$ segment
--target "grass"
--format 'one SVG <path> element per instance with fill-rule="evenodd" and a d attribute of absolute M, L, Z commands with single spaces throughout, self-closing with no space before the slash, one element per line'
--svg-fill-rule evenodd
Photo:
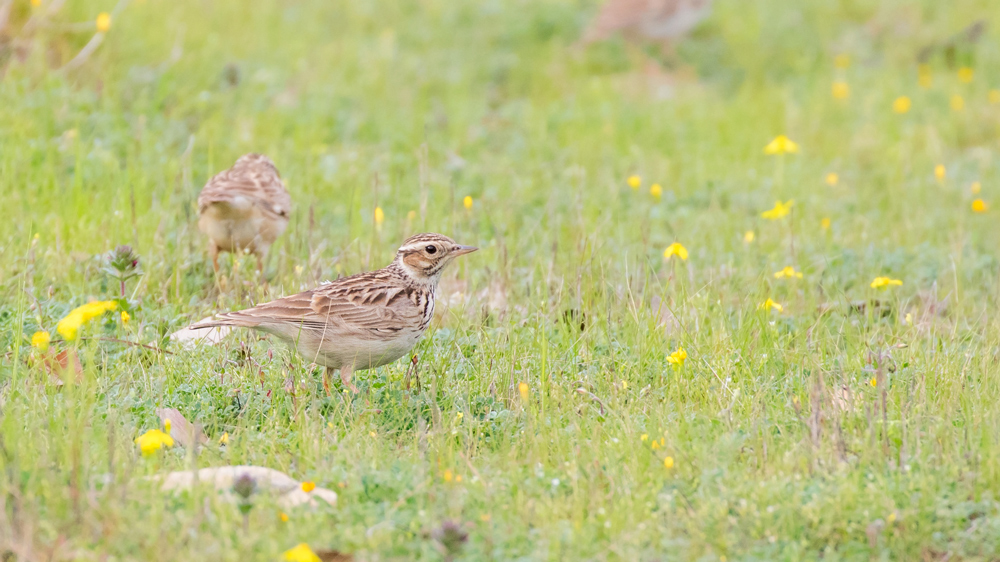
<path fill-rule="evenodd" d="M 5 560 L 272 560 L 297 543 L 354 554 L 358 560 L 447 559 L 454 554 L 433 537 L 445 521 L 457 522 L 468 535 L 457 560 L 993 560 L 1000 557 L 1000 416 L 996 350 L 1000 342 L 996 210 L 972 213 L 975 196 L 1000 206 L 1000 103 L 989 103 L 1000 69 L 995 27 L 976 43 L 958 42 L 952 65 L 938 48 L 929 62 L 933 85 L 918 87 L 917 53 L 991 14 L 989 1 L 718 1 L 711 19 L 677 50 L 671 84 L 642 70 L 649 55 L 618 40 L 581 50 L 574 45 L 595 5 L 569 0 L 487 2 L 135 1 L 117 12 L 104 42 L 79 69 L 58 71 L 89 40 L 95 16 L 111 4 L 71 1 L 17 53 L 7 47 L 0 96 L 0 229 L 0 454 Z M 453 266 L 443 285 L 438 317 L 417 350 L 421 387 L 404 388 L 405 361 L 356 375 L 361 395 L 327 397 L 318 371 L 271 340 L 241 331 L 217 347 L 180 348 L 165 335 L 209 314 L 309 288 L 319 281 L 387 264 L 400 240 L 417 231 L 438 231 L 484 248 Z M 255 281 L 253 260 L 224 260 L 220 291 L 195 224 L 197 194 L 208 177 L 251 150 L 274 158 L 296 202 L 290 227 L 272 251 L 266 288 Z M 256 497 L 247 529 L 237 508 L 209 490 L 165 495 L 145 477 L 174 470 L 231 464 L 270 466 L 340 493 L 337 507 L 295 510 L 284 523 L 272 499 Z M 132 318 L 127 328 L 111 315 L 88 327 L 78 349 L 84 373 L 58 386 L 44 370 L 29 338 L 89 300 L 117 297 L 118 284 L 102 272 L 107 251 L 126 242 L 139 251 L 145 275 L 127 285 Z M 157 407 L 175 408 L 203 427 L 211 442 L 196 452 L 179 447 L 142 459 L 132 439 L 159 423 Z M 768 157 L 762 147 L 780 133 L 800 144 L 800 153 Z M 789 217 L 768 222 L 759 213 L 788 198 L 796 201 Z M 33 8 L 19 0 L 11 13 L 14 34 Z M 674 240 L 690 250 L 688 261 L 661 258 Z M 881 274 L 904 281 L 884 291 L 868 287 Z M 830 86 L 841 79 L 851 86 L 847 100 L 833 99 Z M 773 278 L 787 264 L 804 273 L 799 280 Z M 680 346 L 689 356 L 679 369 L 666 360 Z M 893 113 L 893 99 L 911 97 L 909 113 Z M 161 345 L 168 353 L 93 338 Z M 768 297 L 783 305 L 781 313 L 758 308 Z M 965 64 L 976 70 L 970 84 L 956 77 Z M 385 209 L 382 229 L 373 224 L 374 207 Z M 836 69 L 835 55 L 847 53 L 852 64 Z M 638 191 L 626 186 L 632 173 L 644 179 Z M 664 186 L 661 200 L 648 195 L 653 182 Z"/>

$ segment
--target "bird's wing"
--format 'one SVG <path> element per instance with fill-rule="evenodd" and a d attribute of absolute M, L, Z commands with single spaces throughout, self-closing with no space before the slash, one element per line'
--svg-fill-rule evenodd
<path fill-rule="evenodd" d="M 361 337 L 395 333 L 412 325 L 421 312 L 406 287 L 389 284 L 353 284 L 344 287 L 339 283 L 331 283 L 305 292 L 289 296 L 244 310 L 220 315 L 219 319 L 238 326 L 257 327 L 278 334 L 293 334 L 300 330 L 323 333 L 333 337 L 340 335 L 349 335 Z"/>
<path fill-rule="evenodd" d="M 198 198 L 199 212 L 203 212 L 212 203 L 231 203 L 241 200 L 254 204 L 265 212 L 274 215 L 288 218 L 291 208 L 291 198 L 272 162 L 264 156 L 252 154 L 240 158 L 234 166 L 217 174 L 205 185 Z"/>

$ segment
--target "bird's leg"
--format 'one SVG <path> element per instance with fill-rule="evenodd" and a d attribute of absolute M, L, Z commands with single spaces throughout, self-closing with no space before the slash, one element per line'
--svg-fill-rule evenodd
<path fill-rule="evenodd" d="M 324 389 L 329 396 L 332 396 L 332 393 L 329 382 L 332 375 L 334 369 L 330 367 L 326 367 L 324 371 L 323 379 L 323 383 Z"/>
<path fill-rule="evenodd" d="M 213 242 L 209 242 L 209 253 L 212 260 L 214 272 L 218 275 L 219 269 L 218 257 L 219 255 L 219 247 Z"/>
<path fill-rule="evenodd" d="M 352 393 L 356 394 L 359 392 L 357 387 L 351 382 L 351 379 L 353 371 L 353 364 L 346 364 L 340 368 L 340 377 L 344 385 L 351 390 Z"/>

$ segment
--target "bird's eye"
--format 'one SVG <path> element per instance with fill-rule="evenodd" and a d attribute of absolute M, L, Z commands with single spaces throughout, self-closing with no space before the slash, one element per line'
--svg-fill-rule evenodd
<path fill-rule="evenodd" d="M 437 248 L 432 245 L 425 247 L 425 251 L 429 254 L 434 254 L 437 252 Z"/>

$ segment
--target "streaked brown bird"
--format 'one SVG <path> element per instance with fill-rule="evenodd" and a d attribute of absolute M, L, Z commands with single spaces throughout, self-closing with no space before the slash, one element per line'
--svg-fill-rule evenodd
<path fill-rule="evenodd" d="M 586 44 L 607 39 L 619 31 L 629 40 L 645 40 L 659 42 L 665 50 L 710 14 L 712 0 L 607 0 L 584 35 L 583 42 Z"/>
<path fill-rule="evenodd" d="M 291 210 L 291 198 L 273 162 L 267 156 L 251 153 L 240 157 L 232 167 L 216 175 L 208 181 L 198 197 L 199 216 L 199 229 L 209 237 L 209 253 L 212 259 L 214 270 L 219 271 L 218 256 L 220 252 L 251 252 L 258 258 L 258 270 L 262 271 L 269 248 L 287 227 Z"/>
<path fill-rule="evenodd" d="M 337 369 L 345 386 L 357 393 L 357 388 L 351 381 L 352 372 L 388 364 L 407 354 L 416 344 L 427 328 L 433 316 L 436 289 L 443 270 L 455 257 L 478 250 L 471 246 L 460 245 L 445 235 L 425 233 L 409 237 L 398 250 L 393 262 L 381 269 L 328 282 L 314 289 L 240 311 L 221 314 L 215 319 L 191 325 L 191 330 L 221 326 L 247 327 L 274 335 L 291 346 L 305 359 L 326 367 L 324 385 L 329 391 L 329 377 Z"/>

